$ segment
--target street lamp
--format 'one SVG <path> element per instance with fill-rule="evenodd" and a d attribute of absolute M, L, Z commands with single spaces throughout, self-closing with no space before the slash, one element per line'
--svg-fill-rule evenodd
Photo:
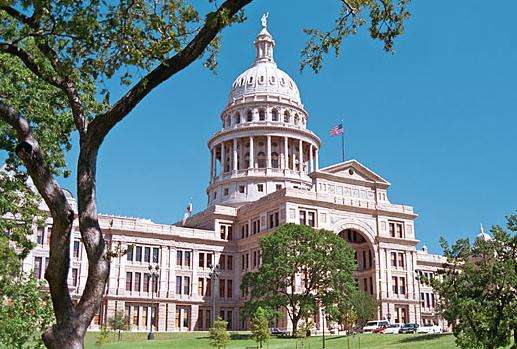
<path fill-rule="evenodd" d="M 323 329 L 322 338 L 323 344 L 322 348 L 324 349 L 326 348 L 325 337 L 325 308 L 321 308 L 321 310 L 323 318 Z"/>
<path fill-rule="evenodd" d="M 391 320 L 390 322 L 391 318 L 391 315 L 389 311 L 388 310 L 387 316 L 388 324 L 389 322 L 391 325 Z"/>
<path fill-rule="evenodd" d="M 157 264 L 153 269 L 153 265 L 149 265 L 148 268 L 150 273 L 151 291 L 151 319 L 150 330 L 148 334 L 148 340 L 154 340 L 153 325 L 154 321 L 153 316 L 154 297 L 154 293 L 157 292 L 158 284 L 157 279 L 158 281 L 159 275 L 159 267 Z M 155 318 L 157 314 L 157 306 L 155 312 Z M 153 285 L 155 285 L 156 283 L 156 287 L 157 288 L 153 289 Z"/>
<path fill-rule="evenodd" d="M 211 275 L 212 281 L 212 327 L 216 319 L 216 297 L 215 292 L 216 288 L 215 287 L 216 279 L 218 279 L 221 273 L 221 269 L 220 268 L 216 263 L 215 256 L 215 252 L 213 255 L 213 266 Z"/>

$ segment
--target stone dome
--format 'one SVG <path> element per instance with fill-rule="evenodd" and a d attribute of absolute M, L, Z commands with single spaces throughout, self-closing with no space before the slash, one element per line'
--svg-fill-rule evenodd
<path fill-rule="evenodd" d="M 229 103 L 241 98 L 258 94 L 265 94 L 290 100 L 297 104 L 301 104 L 300 94 L 297 85 L 289 75 L 277 67 L 273 57 L 273 50 L 275 43 L 271 35 L 264 27 L 256 38 L 255 44 L 257 53 L 254 65 L 238 76 L 233 83 L 229 98 Z"/>

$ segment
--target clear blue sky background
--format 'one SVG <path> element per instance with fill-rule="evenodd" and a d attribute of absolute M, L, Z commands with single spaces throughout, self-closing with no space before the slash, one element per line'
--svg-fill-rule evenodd
<path fill-rule="evenodd" d="M 346 130 L 347 157 L 357 159 L 392 182 L 390 197 L 392 202 L 413 205 L 419 216 L 416 225 L 417 237 L 434 251 L 439 252 L 438 238 L 442 234 L 449 240 L 476 235 L 481 221 L 486 226 L 504 223 L 504 216 L 517 210 L 516 162 L 517 136 L 517 50 L 514 19 L 517 2 L 505 2 L 504 8 L 496 9 L 487 5 L 486 1 L 414 0 L 410 11 L 414 14 L 407 24 L 406 34 L 397 41 L 395 55 L 383 53 L 381 44 L 373 41 L 364 33 L 349 39 L 338 58 L 329 55 L 323 70 L 317 75 L 309 71 L 299 74 L 299 53 L 306 40 L 301 28 L 311 26 L 328 28 L 335 18 L 337 0 L 305 1 L 270 1 L 261 0 L 247 7 L 248 21 L 224 31 L 223 47 L 219 59 L 218 75 L 214 75 L 197 62 L 158 88 L 110 134 L 100 153 L 98 171 L 98 204 L 101 212 L 150 218 L 158 222 L 171 223 L 180 219 L 191 196 L 196 212 L 206 206 L 205 190 L 209 174 L 209 154 L 206 143 L 210 135 L 221 127 L 219 116 L 225 105 L 232 80 L 252 63 L 254 55 L 253 41 L 260 28 L 259 19 L 262 12 L 270 11 L 270 30 L 276 41 L 275 57 L 279 66 L 290 74 L 299 86 L 304 104 L 309 112 L 309 127 L 323 139 L 319 165 L 324 166 L 340 161 L 340 139 L 328 137 L 328 129 L 343 117 Z M 74 179 L 62 180 L 64 186 L 75 190 Z M 76 152 L 69 154 L 74 166 Z"/>

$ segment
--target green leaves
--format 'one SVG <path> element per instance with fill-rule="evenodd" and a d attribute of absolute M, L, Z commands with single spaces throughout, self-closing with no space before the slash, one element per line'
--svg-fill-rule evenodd
<path fill-rule="evenodd" d="M 268 341 L 270 337 L 269 326 L 269 320 L 266 312 L 262 307 L 258 307 L 253 315 L 251 319 L 251 327 L 250 329 L 252 334 L 251 338 L 259 344 L 261 349 L 263 343 Z"/>
<path fill-rule="evenodd" d="M 300 70 L 304 69 L 308 66 L 317 73 L 322 67 L 324 55 L 333 50 L 336 56 L 339 55 L 343 40 L 349 36 L 357 34 L 358 30 L 364 25 L 369 24 L 370 37 L 376 40 L 382 41 L 386 52 L 393 52 L 393 44 L 395 39 L 404 32 L 404 23 L 410 16 L 408 9 L 411 0 L 342 0 L 338 15 L 333 27 L 328 31 L 324 31 L 312 28 L 304 29 L 309 38 L 304 49 L 302 51 L 302 58 Z"/>
<path fill-rule="evenodd" d="M 218 317 L 214 322 L 213 326 L 211 327 L 209 331 L 210 345 L 218 349 L 223 348 L 230 342 L 230 337 L 227 330 L 227 322 Z"/>
<path fill-rule="evenodd" d="M 54 320 L 50 298 L 42 288 L 41 284 L 31 276 L 19 279 L 15 282 L 11 282 L 2 286 L 3 298 L 0 304 L 0 344 L 7 348 L 43 348 L 43 344 L 41 340 L 41 335 L 45 329 L 51 325 Z"/>
<path fill-rule="evenodd" d="M 462 348 L 493 348 L 509 345 L 512 332 L 517 330 L 517 228 L 515 224 L 517 217 L 513 215 L 508 217 L 508 232 L 498 226 L 494 226 L 491 231 L 494 236 L 489 240 L 478 239 L 471 245 L 468 239 L 460 239 L 451 247 L 442 239 L 442 246 L 448 262 L 440 278 L 434 278 L 432 285 L 439 294 L 439 307 L 444 317 L 451 323 L 457 323 L 454 329 L 457 344 Z"/>

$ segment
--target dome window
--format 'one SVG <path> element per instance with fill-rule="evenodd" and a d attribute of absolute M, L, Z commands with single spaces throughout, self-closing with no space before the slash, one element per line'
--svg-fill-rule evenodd
<path fill-rule="evenodd" d="M 260 84 L 263 84 L 264 82 L 264 76 L 260 76 L 259 81 Z"/>
<path fill-rule="evenodd" d="M 284 116 L 284 123 L 289 123 L 290 115 L 288 111 L 285 111 Z"/>
<path fill-rule="evenodd" d="M 241 113 L 237 112 L 234 117 L 235 119 L 235 124 L 240 124 L 241 120 L 240 118 L 240 114 Z"/>
<path fill-rule="evenodd" d="M 259 112 L 259 121 L 265 121 L 265 111 L 264 109 L 260 109 Z"/>
<path fill-rule="evenodd" d="M 278 111 L 275 109 L 273 109 L 272 112 L 272 121 L 277 122 L 278 120 Z"/>
<path fill-rule="evenodd" d="M 289 86 L 291 90 L 293 87 L 293 82 L 291 81 L 289 81 Z"/>
<path fill-rule="evenodd" d="M 252 122 L 253 120 L 253 114 L 251 110 L 250 109 L 247 113 L 247 117 L 246 121 L 248 122 Z"/>
<path fill-rule="evenodd" d="M 260 141 L 259 143 L 258 141 L 258 146 L 260 147 L 264 147 L 264 142 Z"/>
<path fill-rule="evenodd" d="M 270 83 L 273 84 L 275 83 L 275 78 L 276 77 L 272 76 L 270 78 Z"/>
<path fill-rule="evenodd" d="M 250 76 L 248 82 L 248 84 L 252 84 L 253 82 L 253 78 L 254 77 Z"/>
<path fill-rule="evenodd" d="M 299 118 L 298 114 L 295 114 L 294 121 L 295 125 L 299 125 Z"/>
<path fill-rule="evenodd" d="M 257 160 L 258 168 L 266 168 L 266 156 L 264 152 L 259 152 L 257 155 Z"/>
<path fill-rule="evenodd" d="M 244 78 L 241 78 L 240 82 L 240 86 L 242 86 L 244 83 Z"/>
<path fill-rule="evenodd" d="M 285 79 L 283 78 L 282 77 L 280 82 L 283 87 L 285 84 Z"/>

